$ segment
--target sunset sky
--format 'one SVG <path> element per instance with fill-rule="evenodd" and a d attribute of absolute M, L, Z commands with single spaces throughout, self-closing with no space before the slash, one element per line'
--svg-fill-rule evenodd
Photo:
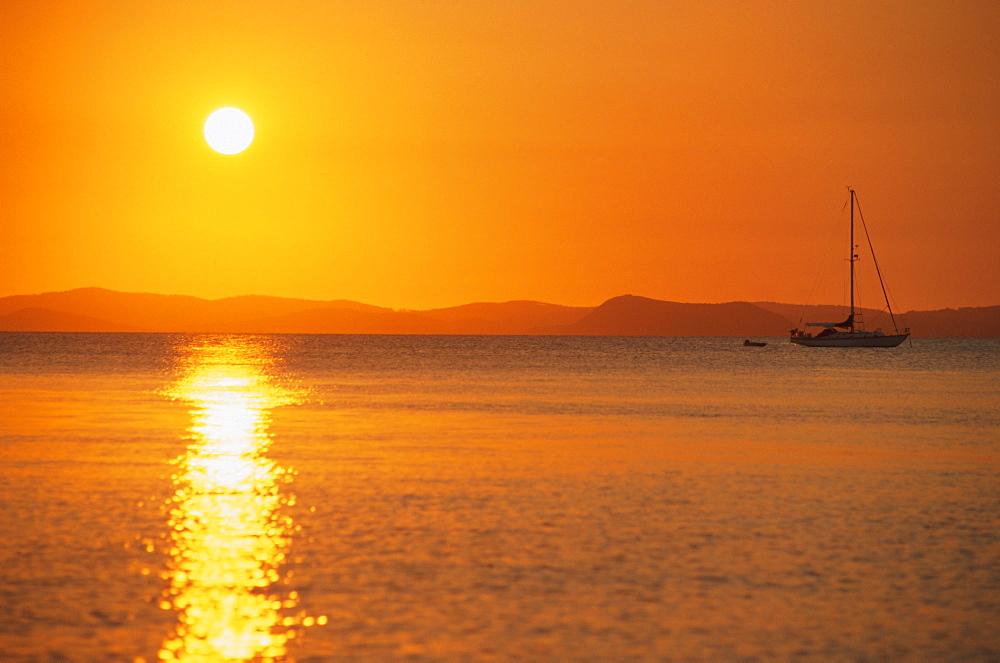
<path fill-rule="evenodd" d="M 961 1 L 764 2 L 525 0 L 521 1 L 51 2 L 4 0 L 0 13 L 0 296 L 93 286 L 214 298 L 245 294 L 352 300 L 415 309 L 518 298 L 590 306 L 624 293 L 683 302 L 759 301 L 841 303 L 847 185 L 855 186 L 896 304 L 903 310 L 1000 304 L 1000 3 Z M 225 105 L 244 109 L 255 123 L 255 142 L 242 154 L 222 156 L 208 147 L 201 131 L 208 114 Z"/>

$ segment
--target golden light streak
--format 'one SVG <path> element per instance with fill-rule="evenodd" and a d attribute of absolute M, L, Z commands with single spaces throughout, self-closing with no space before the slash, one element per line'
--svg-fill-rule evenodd
<path fill-rule="evenodd" d="M 268 459 L 270 409 L 296 401 L 292 393 L 276 385 L 269 372 L 273 363 L 272 340 L 252 337 L 202 337 L 189 340 L 182 348 L 181 377 L 167 395 L 191 402 L 190 444 L 187 453 L 176 461 L 175 492 L 170 504 L 170 560 L 164 576 L 168 583 L 160 607 L 177 612 L 177 624 L 158 652 L 161 661 L 219 661 L 274 660 L 286 657 L 288 642 L 302 626 L 326 622 L 294 613 L 299 600 L 296 591 L 281 593 L 279 584 L 295 525 L 282 508 L 294 504 L 294 498 L 282 492 L 282 485 L 290 481 L 293 473 Z"/>

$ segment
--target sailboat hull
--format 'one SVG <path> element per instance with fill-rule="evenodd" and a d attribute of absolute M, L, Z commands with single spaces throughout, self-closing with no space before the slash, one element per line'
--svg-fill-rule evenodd
<path fill-rule="evenodd" d="M 841 332 L 818 337 L 814 337 L 806 335 L 798 336 L 792 336 L 790 340 L 794 344 L 810 347 L 896 347 L 909 337 L 909 333 L 888 335 L 875 332 Z"/>

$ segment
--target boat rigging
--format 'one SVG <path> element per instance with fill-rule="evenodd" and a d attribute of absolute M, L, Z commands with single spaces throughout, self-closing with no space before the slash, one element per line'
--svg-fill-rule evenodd
<path fill-rule="evenodd" d="M 869 235 L 858 205 L 856 193 L 852 187 L 848 187 L 850 194 L 850 248 L 849 253 L 850 287 L 850 305 L 848 317 L 839 323 L 815 322 L 805 323 L 807 327 L 822 327 L 822 331 L 816 334 L 798 329 L 791 330 L 790 340 L 794 344 L 812 347 L 898 347 L 911 333 L 907 327 L 902 333 L 898 329 L 881 273 L 874 252 Z M 855 264 L 858 260 L 857 247 L 855 243 L 855 210 L 856 206 L 861 217 L 869 247 L 894 330 L 893 334 L 886 334 L 880 329 L 872 331 L 865 330 L 856 319 L 855 292 Z"/>

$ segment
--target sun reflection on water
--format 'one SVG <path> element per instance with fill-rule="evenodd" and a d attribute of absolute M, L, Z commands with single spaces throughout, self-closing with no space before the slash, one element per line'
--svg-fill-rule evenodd
<path fill-rule="evenodd" d="M 230 661 L 284 659 L 288 644 L 303 625 L 326 622 L 324 618 L 306 618 L 296 611 L 299 596 L 293 591 L 281 591 L 282 570 L 295 528 L 284 507 L 294 505 L 294 498 L 282 492 L 282 486 L 290 481 L 293 473 L 268 459 L 270 411 L 276 407 L 297 402 L 294 392 L 279 386 L 273 378 L 274 340 L 254 337 L 202 337 L 189 340 L 181 350 L 180 376 L 167 395 L 191 403 L 188 451 L 176 461 L 175 492 L 170 502 L 170 544 L 168 569 L 163 573 L 168 583 L 160 607 L 177 612 L 178 620 L 173 632 L 162 645 L 158 657 L 164 661 Z"/>

